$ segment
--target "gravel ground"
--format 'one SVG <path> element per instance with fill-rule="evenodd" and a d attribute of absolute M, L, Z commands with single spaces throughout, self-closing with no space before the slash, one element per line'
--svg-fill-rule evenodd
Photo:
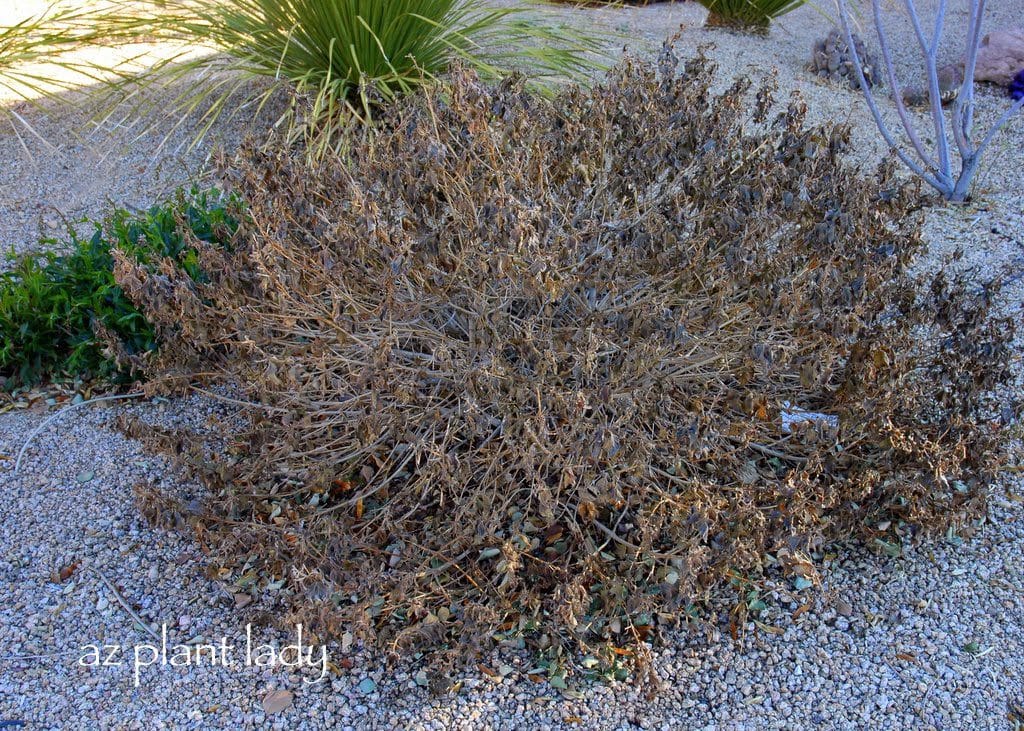
<path fill-rule="evenodd" d="M 50 413 L 42 404 L 0 412 L 0 549 L 0 578 L 6 588 L 0 607 L 0 720 L 25 720 L 30 728 L 595 728 L 1019 728 L 1024 718 L 1024 508 L 1020 480 L 995 489 L 990 513 L 970 540 L 936 540 L 908 547 L 900 558 L 879 556 L 858 545 L 836 547 L 825 566 L 823 589 L 794 593 L 791 587 L 770 587 L 764 620 L 735 643 L 713 623 L 675 634 L 653 654 L 657 687 L 573 684 L 567 694 L 525 677 L 531 660 L 507 651 L 466 670 L 459 693 L 436 696 L 418 685 L 413 658 L 389 665 L 381 658 L 335 644 L 328 651 L 339 671 L 320 684 L 305 683 L 319 672 L 245 666 L 243 646 L 228 656 L 229 665 L 148 666 L 134 683 L 134 650 L 154 642 L 148 632 L 168 626 L 168 643 L 244 643 L 247 623 L 259 625 L 268 605 L 238 606 L 219 584 L 201 573 L 201 554 L 193 540 L 147 527 L 132 502 L 131 486 L 152 478 L 189 499 L 198 488 L 177 481 L 170 466 L 107 426 L 117 413 L 129 411 L 155 423 L 215 425 L 230 417 L 220 403 L 192 398 L 181 401 L 86 407 L 47 428 L 28 450 L 19 476 L 12 475 L 13 458 L 27 434 Z M 110 198 L 142 207 L 168 187 L 195 176 L 212 143 L 233 144 L 245 130 L 241 124 L 219 129 L 215 140 L 189 155 L 153 154 L 159 134 L 131 144 L 125 139 L 73 138 L 71 121 L 34 114 L 33 121 L 58 143 L 56 153 L 29 141 L 30 159 L 12 134 L 0 133 L 0 156 L 13 163 L 0 170 L 0 245 L 26 247 L 50 215 L 96 215 Z M 556 10 L 566 18 L 616 30 L 646 53 L 682 24 L 681 50 L 712 40 L 723 69 L 759 74 L 777 71 L 781 98 L 793 88 L 803 91 L 814 118 L 849 122 L 854 127 L 854 153 L 869 162 L 883 151 L 857 94 L 819 83 L 802 70 L 813 40 L 827 32 L 828 22 L 808 7 L 782 18 L 767 41 L 700 29 L 703 11 L 689 4 L 618 10 Z M 988 273 L 1024 267 L 1024 204 L 1020 168 L 1024 115 L 1017 116 L 992 151 L 977 200 L 967 206 L 933 208 L 925 221 L 931 266 L 960 246 L 967 262 Z M 88 644 L 120 646 L 119 666 L 87 668 L 78 663 Z M 1024 18 L 1022 0 L 1006 0 L 990 8 L 989 29 Z M 271 691 L 290 691 L 292 706 L 268 716 L 262 705 Z M 1004 103 L 994 92 L 982 92 L 979 115 L 982 126 Z M 295 643 L 295 634 L 255 629 L 256 642 Z M 1018 308 L 1024 289 L 1018 279 L 1007 291 L 1006 306 Z M 912 41 L 906 26 L 896 26 L 894 47 L 910 49 Z M 60 571 L 78 565 L 62 582 Z"/>
<path fill-rule="evenodd" d="M 142 210 L 173 193 L 176 188 L 209 182 L 210 157 L 218 149 L 234 149 L 250 128 L 240 116 L 223 122 L 211 134 L 194 145 L 199 135 L 197 124 L 185 124 L 173 132 L 159 128 L 146 133 L 143 124 L 119 130 L 110 125 L 103 128 L 90 127 L 87 115 L 65 110 L 50 113 L 21 101 L 12 106 L 31 126 L 31 131 L 17 121 L 0 132 L 0 154 L 10 163 L 0 166 L 0 252 L 36 250 L 41 239 L 65 239 L 67 225 L 83 231 L 83 218 L 101 218 L 112 205 Z"/>

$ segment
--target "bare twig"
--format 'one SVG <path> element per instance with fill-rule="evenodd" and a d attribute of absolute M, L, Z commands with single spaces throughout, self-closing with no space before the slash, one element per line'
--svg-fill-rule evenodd
<path fill-rule="evenodd" d="M 160 635 L 153 631 L 144 619 L 132 608 L 113 584 L 101 571 L 95 568 L 87 566 L 86 569 L 98 577 L 115 599 L 129 615 L 145 632 L 158 641 L 162 640 Z"/>

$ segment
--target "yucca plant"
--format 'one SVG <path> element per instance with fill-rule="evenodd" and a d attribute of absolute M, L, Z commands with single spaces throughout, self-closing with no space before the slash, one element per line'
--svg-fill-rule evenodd
<path fill-rule="evenodd" d="M 762 34 L 767 32 L 772 20 L 805 4 L 805 0 L 699 0 L 697 1 L 710 11 L 705 23 L 709 27 L 722 27 Z"/>
<path fill-rule="evenodd" d="M 199 112 L 204 132 L 228 108 L 249 108 L 266 101 L 275 90 L 285 85 L 309 103 L 304 108 L 305 130 L 318 129 L 320 141 L 330 141 L 341 119 L 372 114 L 374 107 L 444 74 L 455 62 L 468 65 L 484 78 L 493 78 L 518 68 L 536 82 L 577 77 L 601 64 L 595 58 L 597 43 L 567 29 L 549 25 L 524 7 L 499 9 L 479 0 L 154 0 L 147 16 L 135 0 L 116 0 L 129 24 L 143 23 L 150 34 L 194 48 L 197 44 L 215 49 L 221 53 L 183 61 L 181 57 L 162 60 L 142 77 L 145 89 L 155 80 L 187 79 L 198 73 L 206 74 L 202 84 L 187 84 L 188 90 L 171 100 L 160 98 L 161 107 L 179 112 L 179 118 Z M 252 78 L 272 80 L 271 85 L 251 86 Z"/>

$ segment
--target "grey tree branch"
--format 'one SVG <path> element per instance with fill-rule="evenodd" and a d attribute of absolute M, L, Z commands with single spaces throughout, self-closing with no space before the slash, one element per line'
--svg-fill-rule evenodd
<path fill-rule="evenodd" d="M 862 63 L 852 39 L 852 23 L 847 0 L 836 0 L 840 22 L 853 58 L 856 76 L 877 126 L 884 140 L 909 169 L 951 201 L 961 201 L 967 198 L 982 157 L 1001 128 L 1024 107 L 1024 101 L 1015 102 L 983 136 L 977 147 L 972 140 L 975 107 L 974 80 L 986 0 L 968 0 L 968 22 L 963 81 L 952 109 L 949 130 L 942 104 L 937 62 L 947 10 L 947 0 L 940 0 L 930 41 L 925 34 L 922 21 L 914 0 L 904 0 L 903 5 L 909 17 L 923 57 L 929 97 L 929 109 L 935 132 L 935 155 L 926 148 L 903 101 L 889 42 L 882 20 L 879 0 L 872 0 L 873 15 L 886 73 L 899 120 L 920 163 L 899 144 L 886 123 L 862 70 Z M 960 160 L 960 171 L 954 174 L 949 138 L 951 132 Z"/>
<path fill-rule="evenodd" d="M 941 189 L 942 185 L 941 181 L 909 156 L 896 141 L 885 122 L 875 99 L 871 91 L 863 72 L 862 63 L 854 43 L 846 0 L 837 0 L 847 45 L 852 56 L 855 73 L 877 126 L 884 139 L 890 147 L 910 170 L 934 187 Z"/>
<path fill-rule="evenodd" d="M 904 0 L 904 4 L 910 17 L 925 63 L 925 70 L 929 93 L 929 99 L 935 132 L 940 166 L 938 176 L 947 184 L 952 185 L 951 164 L 945 127 L 945 120 L 942 112 L 941 93 L 938 79 L 937 60 L 937 45 L 930 45 L 926 39 L 917 9 L 913 0 Z M 943 2 L 937 15 L 935 36 L 940 35 L 945 7 Z M 895 87 L 892 92 L 897 96 L 901 91 Z M 876 4 L 879 0 L 873 0 Z"/>
<path fill-rule="evenodd" d="M 915 150 L 927 167 L 936 172 L 939 168 L 938 163 L 926 150 L 909 117 L 906 106 L 901 94 L 897 92 L 892 95 L 901 122 Z M 889 84 L 891 89 L 895 90 L 899 89 L 899 82 L 895 74 L 895 69 L 887 36 L 884 31 L 884 27 L 881 15 L 880 3 L 876 0 L 872 0 L 873 15 L 880 47 Z M 859 58 L 854 61 L 859 65 Z"/>

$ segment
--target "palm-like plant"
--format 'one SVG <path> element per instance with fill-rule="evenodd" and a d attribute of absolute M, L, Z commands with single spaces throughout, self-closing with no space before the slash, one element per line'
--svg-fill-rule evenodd
<path fill-rule="evenodd" d="M 49 59 L 59 63 L 60 55 L 94 39 L 90 26 L 94 19 L 90 13 L 65 7 L 52 7 L 43 12 L 17 19 L 10 25 L 0 24 L 0 92 L 5 96 L 43 96 L 55 87 L 54 79 L 44 77 L 35 66 L 40 60 Z"/>
<path fill-rule="evenodd" d="M 706 24 L 711 27 L 724 27 L 758 33 L 766 33 L 772 20 L 805 4 L 805 0 L 698 0 L 709 12 Z"/>
<path fill-rule="evenodd" d="M 187 90 L 172 100 L 162 99 L 160 106 L 181 112 L 201 112 L 206 131 L 253 78 L 271 79 L 273 84 L 245 97 L 245 102 L 264 102 L 274 90 L 286 85 L 309 101 L 304 129 L 319 129 L 321 141 L 330 139 L 345 107 L 361 116 L 371 112 L 375 102 L 392 98 L 439 77 L 456 62 L 466 64 L 488 79 L 518 68 L 536 81 L 575 77 L 597 65 L 595 54 L 599 44 L 564 28 L 551 27 L 523 8 L 495 8 L 479 0 L 154 0 L 150 4 L 155 12 L 142 13 L 136 0 L 112 0 L 121 7 L 126 22 L 160 39 L 179 42 L 193 50 L 197 44 L 217 49 L 221 54 L 201 57 L 164 59 L 143 76 L 145 87 L 152 88 L 152 81 L 191 78 L 197 73 L 205 74 L 203 84 L 187 84 Z"/>

